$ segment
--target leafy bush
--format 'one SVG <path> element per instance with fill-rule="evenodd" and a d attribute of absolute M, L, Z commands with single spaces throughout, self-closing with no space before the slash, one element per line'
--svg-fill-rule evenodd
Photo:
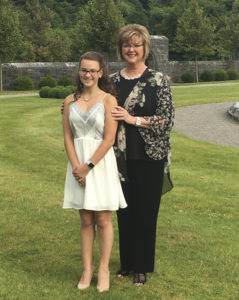
<path fill-rule="evenodd" d="M 67 86 L 72 85 L 72 81 L 69 77 L 65 76 L 62 77 L 58 80 L 57 85 L 62 86 Z"/>
<path fill-rule="evenodd" d="M 224 70 L 220 69 L 221 70 L 217 70 L 214 74 L 214 77 L 216 81 L 226 81 L 228 79 L 228 75 L 227 74 Z"/>
<path fill-rule="evenodd" d="M 39 92 L 40 97 L 44 98 L 48 98 L 49 94 L 49 91 L 51 88 L 47 86 L 45 86 L 41 88 Z"/>
<path fill-rule="evenodd" d="M 58 98 L 63 99 L 67 96 L 72 93 L 72 90 L 70 88 L 66 87 L 63 88 L 59 91 Z"/>
<path fill-rule="evenodd" d="M 184 72 L 181 76 L 181 80 L 185 83 L 195 82 L 196 81 L 195 74 L 193 72 L 187 71 L 188 72 Z"/>
<path fill-rule="evenodd" d="M 57 85 L 56 81 L 53 77 L 49 76 L 45 76 L 47 77 L 44 77 L 39 81 L 38 86 L 40 90 L 43 86 L 54 87 Z"/>
<path fill-rule="evenodd" d="M 212 71 L 207 70 L 203 71 L 200 75 L 200 79 L 203 81 L 213 81 L 214 79 L 214 73 Z"/>
<path fill-rule="evenodd" d="M 59 90 L 59 88 L 58 87 L 54 87 L 54 88 L 49 89 L 48 96 L 50 98 L 58 98 Z"/>
<path fill-rule="evenodd" d="M 27 90 L 32 90 L 34 89 L 34 85 L 33 80 L 28 76 L 24 75 L 22 76 L 18 76 L 15 80 L 13 84 L 14 90 L 22 91 Z"/>
<path fill-rule="evenodd" d="M 235 70 L 229 70 L 227 71 L 228 79 L 231 80 L 235 80 L 239 78 L 239 75 L 237 71 Z"/>
<path fill-rule="evenodd" d="M 50 87 L 43 87 L 41 88 L 39 93 L 40 97 L 45 98 L 56 98 L 63 99 L 67 96 L 75 91 L 75 87 L 73 86 L 66 86 L 68 87 L 61 86 L 57 86 L 52 88 Z"/>

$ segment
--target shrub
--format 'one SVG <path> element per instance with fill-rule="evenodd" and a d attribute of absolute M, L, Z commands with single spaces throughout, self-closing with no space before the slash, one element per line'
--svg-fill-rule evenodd
<path fill-rule="evenodd" d="M 14 90 L 22 91 L 25 90 L 32 90 L 34 89 L 34 85 L 33 81 L 29 76 L 23 75 L 24 76 L 20 76 L 16 78 L 13 84 L 14 88 Z"/>
<path fill-rule="evenodd" d="M 59 91 L 58 98 L 63 99 L 67 96 L 72 93 L 72 89 L 68 87 L 65 87 L 63 88 Z"/>
<path fill-rule="evenodd" d="M 45 98 L 56 98 L 63 99 L 67 96 L 75 91 L 75 87 L 73 86 L 66 86 L 68 87 L 61 86 L 57 86 L 53 88 L 45 86 L 41 88 L 39 93 L 40 97 Z"/>
<path fill-rule="evenodd" d="M 56 81 L 53 77 L 49 76 L 45 76 L 47 77 L 43 77 L 39 82 L 38 85 L 39 89 L 43 87 L 43 86 L 54 87 L 57 85 Z"/>
<path fill-rule="evenodd" d="M 47 86 L 45 86 L 41 88 L 39 92 L 40 97 L 44 98 L 48 98 L 49 96 L 49 91 L 51 88 Z"/>
<path fill-rule="evenodd" d="M 53 87 L 55 88 L 50 88 L 48 93 L 48 97 L 51 98 L 58 98 L 59 91 L 59 87 Z"/>
<path fill-rule="evenodd" d="M 200 75 L 200 79 L 203 81 L 213 81 L 214 79 L 214 73 L 212 71 L 207 70 L 203 71 Z"/>
<path fill-rule="evenodd" d="M 216 81 L 224 81 L 228 79 L 228 75 L 227 74 L 224 70 L 220 69 L 222 70 L 218 70 L 214 73 L 214 77 Z"/>
<path fill-rule="evenodd" d="M 229 70 L 227 71 L 228 79 L 231 80 L 235 80 L 239 78 L 239 75 L 237 71 L 233 70 Z"/>
<path fill-rule="evenodd" d="M 188 72 L 184 72 L 181 76 L 181 80 L 185 83 L 195 82 L 196 81 L 195 74 L 193 72 L 187 71 Z"/>
<path fill-rule="evenodd" d="M 62 77 L 58 80 L 57 85 L 62 86 L 68 86 L 73 84 L 71 79 L 69 77 L 65 76 Z"/>

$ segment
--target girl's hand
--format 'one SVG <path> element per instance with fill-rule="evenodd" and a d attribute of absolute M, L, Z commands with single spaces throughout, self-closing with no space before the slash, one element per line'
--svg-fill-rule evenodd
<path fill-rule="evenodd" d="M 86 177 L 90 170 L 90 169 L 87 164 L 83 164 L 81 165 L 75 166 L 72 171 L 73 174 L 75 178 L 80 184 L 81 186 L 85 186 L 86 182 Z"/>
<path fill-rule="evenodd" d="M 135 125 L 136 119 L 135 117 L 129 114 L 127 110 L 120 106 L 115 106 L 113 111 L 112 112 L 112 117 L 117 121 L 122 120 L 129 124 Z"/>

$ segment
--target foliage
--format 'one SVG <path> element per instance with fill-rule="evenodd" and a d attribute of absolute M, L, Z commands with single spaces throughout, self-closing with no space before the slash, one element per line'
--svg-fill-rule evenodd
<path fill-rule="evenodd" d="M 186 83 L 194 82 L 196 81 L 195 76 L 196 75 L 192 72 L 189 71 L 185 72 L 181 75 L 181 80 Z"/>
<path fill-rule="evenodd" d="M 56 80 L 51 76 L 48 75 L 48 76 L 41 78 L 38 84 L 39 89 L 44 86 L 55 87 L 57 84 Z"/>
<path fill-rule="evenodd" d="M 61 61 L 67 60 L 70 54 L 70 41 L 66 33 L 61 29 L 57 29 L 53 30 L 51 24 L 51 19 L 53 18 L 53 14 L 52 10 L 45 5 L 41 4 L 38 0 L 32 0 L 34 1 L 27 0 L 26 2 L 25 9 L 21 11 L 21 31 L 25 38 L 25 46 L 20 56 L 22 61 L 34 61 L 38 62 L 47 61 Z"/>
<path fill-rule="evenodd" d="M 224 43 L 225 43 L 227 48 L 231 51 L 233 57 L 234 53 L 237 53 L 238 56 L 239 48 L 239 0 L 235 0 L 233 4 L 233 6 L 230 17 L 228 18 L 227 23 L 225 27 L 222 32 L 223 33 Z"/>
<path fill-rule="evenodd" d="M 211 24 L 210 20 L 204 13 L 203 9 L 199 5 L 197 0 L 190 0 L 188 7 L 182 15 L 178 20 L 177 34 L 175 40 L 176 45 L 175 52 L 179 49 L 183 50 L 191 56 L 195 61 L 195 67 L 196 79 L 198 83 L 198 73 L 197 60 L 200 55 L 208 55 L 213 53 L 213 44 L 212 46 L 214 28 Z"/>
<path fill-rule="evenodd" d="M 40 88 L 39 92 L 39 96 L 42 98 L 47 98 L 49 94 L 49 90 L 52 89 L 48 86 L 44 86 Z"/>
<path fill-rule="evenodd" d="M 75 91 L 75 87 L 73 86 L 59 86 L 51 87 L 45 86 L 41 88 L 39 92 L 40 97 L 45 98 L 54 98 L 63 99 L 67 96 Z"/>
<path fill-rule="evenodd" d="M 61 76 L 63 77 L 59 78 L 58 82 L 57 80 L 57 85 L 62 86 L 67 86 L 72 85 L 72 81 L 69 77 L 65 76 Z"/>
<path fill-rule="evenodd" d="M 46 1 L 37 0 L 0 0 L 1 6 L 0 14 L 6 11 L 5 7 L 11 8 L 5 17 L 0 16 L 0 23 L 6 33 L 9 27 L 9 38 L 17 33 L 14 45 L 9 47 L 3 42 L 0 49 L 9 49 L 5 53 L 12 56 L 6 59 L 1 55 L 2 61 L 72 61 L 77 61 L 82 53 L 88 50 L 97 50 L 108 54 L 114 52 L 115 46 L 115 37 L 119 28 L 125 23 L 138 23 L 146 26 L 151 34 L 164 35 L 169 38 L 169 58 L 178 60 L 193 59 L 195 55 L 183 47 L 183 43 L 179 44 L 177 39 L 179 22 L 191 4 L 190 0 L 169 1 L 161 0 L 53 0 Z M 213 32 L 210 37 L 206 38 L 205 33 L 201 34 L 201 40 L 204 36 L 210 50 L 198 53 L 197 59 L 236 59 L 238 51 L 239 23 L 239 0 L 192 0 L 196 3 L 195 12 L 198 8 L 203 9 L 203 17 L 209 20 L 204 27 L 211 24 L 208 29 L 213 28 Z M 199 19 L 196 12 L 195 17 L 195 23 Z M 4 37 L 0 41 L 8 42 Z M 0 27 L 0 36 L 3 34 Z"/>
<path fill-rule="evenodd" d="M 2 62 L 6 62 L 13 61 L 19 54 L 21 47 L 23 44 L 22 37 L 19 28 L 19 15 L 10 2 L 6 0 L 0 0 L 0 91 L 2 91 Z"/>
<path fill-rule="evenodd" d="M 231 80 L 235 80 L 239 78 L 239 75 L 237 71 L 235 70 L 229 70 L 227 71 L 228 79 Z"/>
<path fill-rule="evenodd" d="M 19 76 L 15 79 L 13 84 L 14 88 L 14 90 L 21 91 L 28 90 L 32 90 L 34 89 L 34 85 L 33 81 L 29 76 L 23 75 L 24 76 Z"/>
<path fill-rule="evenodd" d="M 226 81 L 228 78 L 227 72 L 221 69 L 216 71 L 215 70 L 214 77 L 216 81 Z"/>
<path fill-rule="evenodd" d="M 213 81 L 214 79 L 214 73 L 212 71 L 207 70 L 203 71 L 200 75 L 200 79 L 203 81 Z"/>
<path fill-rule="evenodd" d="M 146 9 L 143 7 L 143 3 L 140 2 L 142 1 L 137 0 L 133 0 L 129 1 L 119 0 L 118 2 L 117 0 L 117 5 L 120 9 L 125 21 L 125 23 L 130 24 L 137 23 L 135 24 L 140 24 L 147 27 L 148 29 L 149 25 L 149 20 L 148 18 Z"/>
<path fill-rule="evenodd" d="M 18 11 L 14 8 L 8 0 L 0 0 L 0 62 L 7 62 L 11 61 L 15 59 L 19 53 L 22 41 L 22 37 L 19 28 L 19 15 Z"/>
<path fill-rule="evenodd" d="M 72 52 L 75 59 L 78 60 L 81 54 L 86 51 L 93 50 L 105 53 L 110 54 L 115 52 L 116 44 L 116 37 L 120 27 L 124 24 L 123 17 L 115 4 L 113 0 L 90 0 L 79 12 L 79 20 L 74 29 L 71 33 L 73 39 Z"/>

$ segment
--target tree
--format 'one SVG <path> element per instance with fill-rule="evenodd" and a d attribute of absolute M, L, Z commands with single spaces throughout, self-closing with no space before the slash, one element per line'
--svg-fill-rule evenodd
<path fill-rule="evenodd" d="M 203 9 L 199 7 L 198 0 L 190 0 L 188 7 L 182 15 L 178 20 L 178 24 L 176 36 L 175 41 L 175 51 L 184 51 L 188 54 L 195 59 L 195 69 L 196 79 L 198 83 L 198 65 L 197 61 L 199 56 L 208 55 L 212 54 L 214 51 L 213 46 L 213 42 L 214 28 L 211 24 L 209 18 L 205 16 Z"/>
<path fill-rule="evenodd" d="M 128 1 L 124 0 L 120 0 L 116 1 L 116 4 L 119 8 L 123 16 L 126 23 L 129 24 L 135 23 L 140 24 L 147 27 L 148 28 L 149 26 L 148 17 L 146 9 L 144 8 L 142 3 L 138 0 L 132 0 Z"/>
<path fill-rule="evenodd" d="M 19 29 L 19 23 L 18 12 L 14 8 L 9 1 L 5 0 L 0 0 L 0 90 L 2 90 L 2 67 L 1 62 L 8 62 L 15 59 L 18 55 L 18 51 L 22 41 L 22 38 Z"/>
<path fill-rule="evenodd" d="M 22 50 L 21 56 L 21 60 L 26 61 L 35 61 L 39 62 L 50 61 L 63 61 L 67 60 L 70 56 L 70 47 L 71 43 L 66 33 L 63 29 L 57 29 L 53 30 L 51 24 L 51 20 L 53 17 L 53 13 L 50 8 L 40 4 L 39 0 L 32 0 L 34 1 L 27 0 L 26 5 L 25 11 L 22 11 L 21 19 L 22 21 L 22 31 L 25 37 L 25 46 Z"/>
<path fill-rule="evenodd" d="M 116 5 L 115 5 L 113 0 L 90 0 L 79 12 L 79 20 L 76 26 L 72 31 L 72 35 L 73 43 L 72 50 L 74 59 L 78 59 L 81 54 L 86 51 L 90 50 L 99 51 L 104 53 L 111 54 L 115 51 L 116 43 L 116 37 L 120 27 L 124 25 L 123 17 L 120 11 Z"/>
<path fill-rule="evenodd" d="M 233 7 L 232 12 L 230 18 L 229 18 L 226 26 L 225 27 L 223 34 L 225 45 L 226 48 L 230 50 L 232 56 L 234 55 L 238 57 L 239 51 L 239 0 L 235 0 L 233 4 Z"/>

